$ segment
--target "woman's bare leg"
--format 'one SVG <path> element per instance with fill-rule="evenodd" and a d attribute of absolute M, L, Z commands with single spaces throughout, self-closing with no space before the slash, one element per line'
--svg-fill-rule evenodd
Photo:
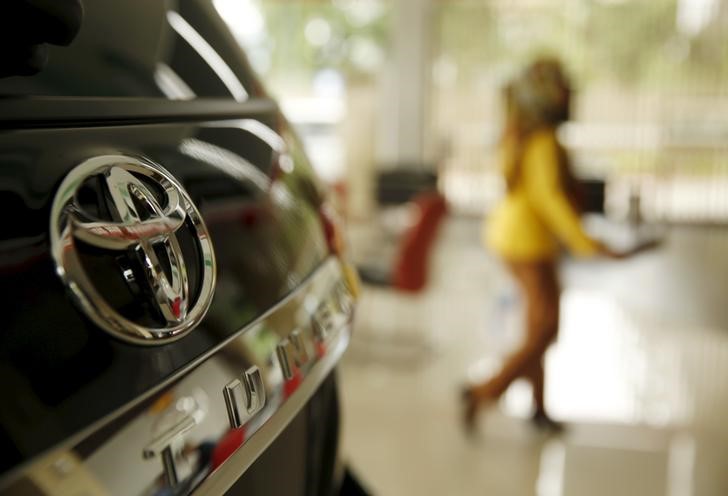
<path fill-rule="evenodd" d="M 534 263 L 508 263 L 509 268 L 521 287 L 526 303 L 527 326 L 525 339 L 519 348 L 507 359 L 498 373 L 488 381 L 470 389 L 470 395 L 477 401 L 496 400 L 518 376 L 530 376 L 534 381 L 534 392 L 537 396 L 537 407 L 543 409 L 543 370 L 542 361 L 544 353 L 557 334 L 559 311 L 559 288 L 556 276 L 555 264 L 551 262 L 538 262 Z"/>
<path fill-rule="evenodd" d="M 529 367 L 524 375 L 525 378 L 531 383 L 532 389 L 532 393 L 535 411 L 536 413 L 545 412 L 544 391 L 544 373 L 543 360 L 538 360 Z"/>

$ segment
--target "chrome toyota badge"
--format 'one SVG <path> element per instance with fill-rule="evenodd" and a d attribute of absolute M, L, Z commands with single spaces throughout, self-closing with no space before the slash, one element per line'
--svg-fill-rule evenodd
<path fill-rule="evenodd" d="M 59 187 L 52 206 L 50 231 L 52 253 L 59 276 L 70 290 L 79 306 L 92 321 L 115 336 L 130 342 L 145 344 L 162 344 L 181 337 L 193 329 L 205 315 L 213 296 L 216 270 L 214 253 L 207 229 L 198 211 L 180 184 L 161 166 L 141 159 L 118 155 L 95 157 L 80 164 L 67 175 Z"/>

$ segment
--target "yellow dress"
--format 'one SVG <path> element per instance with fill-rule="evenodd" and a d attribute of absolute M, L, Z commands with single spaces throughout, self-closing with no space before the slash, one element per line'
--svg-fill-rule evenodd
<path fill-rule="evenodd" d="M 582 228 L 580 218 L 565 192 L 561 175 L 560 153 L 554 130 L 542 130 L 534 133 L 525 144 L 518 180 L 502 201 L 486 219 L 483 235 L 486 246 L 508 261 L 541 261 L 554 259 L 558 256 L 559 246 L 564 244 L 574 255 L 585 256 L 594 254 L 598 249 L 598 244 L 587 235 Z"/>

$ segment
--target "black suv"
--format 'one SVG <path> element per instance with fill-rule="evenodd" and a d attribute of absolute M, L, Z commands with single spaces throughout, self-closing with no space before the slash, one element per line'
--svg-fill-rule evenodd
<path fill-rule="evenodd" d="M 209 0 L 37 0 L 9 0 L 1 5 L 0 154 L 0 209 L 4 222 L 0 242 L 0 292 L 3 296 L 0 342 L 0 495 L 141 495 L 208 494 L 335 495 L 342 473 L 338 460 L 338 408 L 334 368 L 348 344 L 356 284 L 338 251 L 338 228 L 311 168 L 288 124 L 254 77 L 239 46 Z"/>

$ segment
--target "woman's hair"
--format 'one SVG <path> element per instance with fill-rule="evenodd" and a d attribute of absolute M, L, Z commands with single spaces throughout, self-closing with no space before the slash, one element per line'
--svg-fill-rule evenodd
<path fill-rule="evenodd" d="M 505 150 L 506 160 L 504 171 L 506 182 L 509 190 L 513 188 L 518 180 L 525 144 L 532 133 L 540 129 L 555 127 L 569 118 L 570 106 L 570 87 L 559 62 L 553 58 L 539 58 L 532 62 L 515 78 L 503 88 L 503 99 L 505 111 L 505 120 L 502 144 Z"/>

